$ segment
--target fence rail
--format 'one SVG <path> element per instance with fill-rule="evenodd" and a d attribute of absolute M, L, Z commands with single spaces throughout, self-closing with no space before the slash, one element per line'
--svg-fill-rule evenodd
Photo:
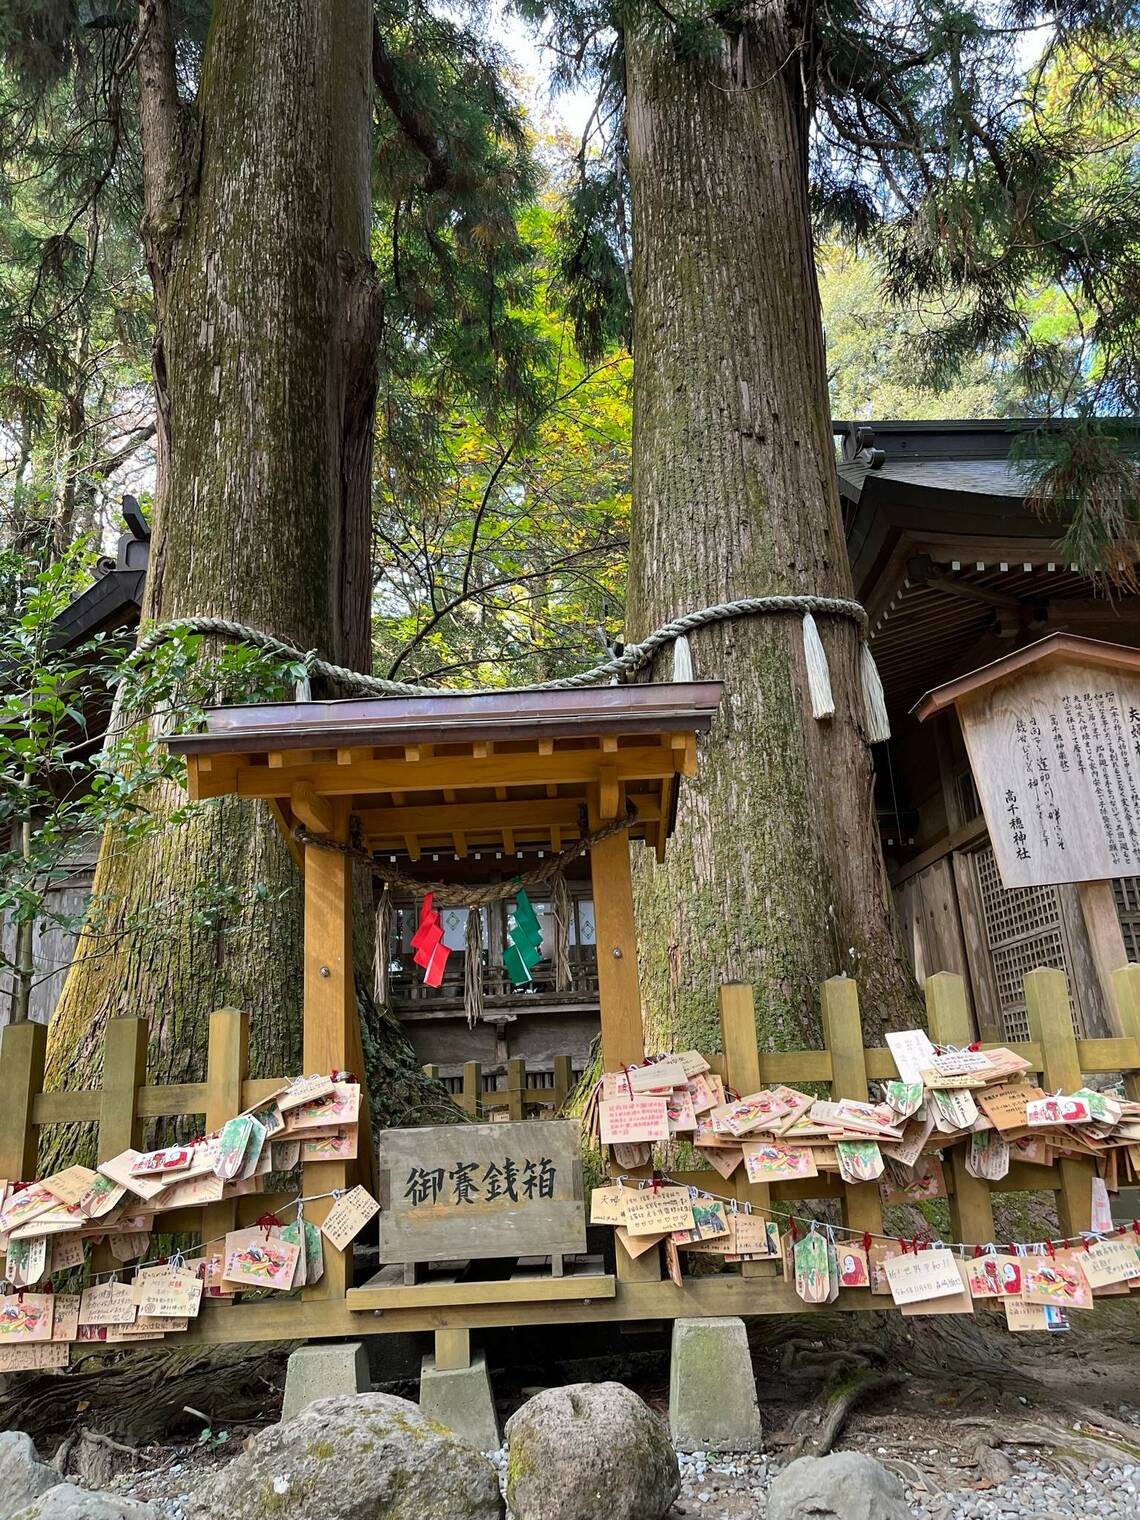
<path fill-rule="evenodd" d="M 479 1117 L 494 1118 L 504 1111 L 510 1120 L 520 1120 L 534 1116 L 535 1109 L 545 1117 L 562 1108 L 575 1085 L 572 1056 L 565 1054 L 553 1056 L 553 1080 L 551 1084 L 527 1081 L 527 1062 L 525 1058 L 512 1058 L 505 1064 L 506 1086 L 501 1089 L 486 1089 L 483 1065 L 475 1061 L 464 1063 L 461 1088 L 450 1093 L 456 1104 L 472 1119 Z M 439 1066 L 428 1063 L 423 1069 L 429 1076 L 439 1077 Z M 540 1075 L 547 1075 L 547 1063 L 543 1063 Z"/>
<path fill-rule="evenodd" d="M 9 1025 L 0 1041 L 0 1177 L 34 1179 L 41 1133 L 51 1125 L 94 1124 L 99 1161 L 141 1142 L 148 1119 L 193 1115 L 209 1130 L 274 1091 L 280 1080 L 248 1078 L 248 1019 L 235 1009 L 210 1014 L 206 1081 L 157 1087 L 146 1082 L 147 1021 L 113 1017 L 106 1028 L 102 1087 L 46 1093 L 42 1090 L 47 1030 L 39 1024 Z M 559 1320 L 632 1320 L 698 1314 L 800 1312 L 803 1306 L 767 1261 L 741 1263 L 737 1272 L 686 1281 L 681 1289 L 662 1279 L 655 1251 L 632 1262 L 618 1246 L 618 1295 L 608 1299 L 537 1303 L 532 1289 L 518 1287 L 518 1302 L 505 1298 L 461 1305 L 426 1302 L 374 1316 L 352 1284 L 351 1261 L 303 1292 L 305 1301 L 205 1305 L 188 1336 L 202 1341 L 231 1342 Z M 751 988 L 736 984 L 720 989 L 722 1052 L 710 1055 L 712 1067 L 743 1093 L 773 1082 L 826 1084 L 833 1098 L 867 1099 L 869 1081 L 897 1075 L 889 1050 L 864 1047 L 855 982 L 834 977 L 821 988 L 823 1049 L 779 1052 L 758 1051 Z M 1129 1097 L 1140 1101 L 1140 964 L 1113 973 L 1118 1036 L 1080 1041 L 1073 1031 L 1064 973 L 1036 970 L 1024 979 L 1032 1040 L 1015 1046 L 1047 1089 L 1073 1091 L 1086 1075 L 1121 1074 Z M 993 1194 L 1039 1189 L 1054 1193 L 1061 1233 L 1072 1236 L 1091 1225 L 1092 1158 L 1064 1157 L 1051 1167 L 1015 1163 L 1000 1183 L 970 1177 L 961 1148 L 951 1150 L 946 1175 L 954 1239 L 983 1242 L 994 1239 Z M 695 1171 L 683 1179 L 763 1208 L 792 1199 L 837 1199 L 848 1227 L 882 1232 L 882 1207 L 877 1183 L 847 1184 L 834 1175 L 769 1185 L 752 1184 L 739 1172 L 728 1184 L 711 1171 Z M 483 1092 L 480 1063 L 467 1063 L 457 1103 L 472 1117 L 504 1111 L 512 1120 L 561 1107 L 574 1082 L 570 1056 L 556 1057 L 553 1087 L 528 1083 L 525 1059 L 510 1061 L 504 1091 Z M 213 1239 L 291 1201 L 288 1195 L 255 1194 L 197 1208 L 172 1209 L 156 1217 L 156 1229 Z M 924 985 L 930 1035 L 939 1044 L 966 1045 L 974 1036 L 961 977 L 939 972 Z M 361 1123 L 361 1156 L 348 1175 L 371 1186 L 371 1147 Z M 324 1192 L 328 1185 L 327 1163 L 306 1164 L 304 1192 Z M 881 1304 L 857 1292 L 844 1295 L 843 1309 L 880 1308 Z"/>

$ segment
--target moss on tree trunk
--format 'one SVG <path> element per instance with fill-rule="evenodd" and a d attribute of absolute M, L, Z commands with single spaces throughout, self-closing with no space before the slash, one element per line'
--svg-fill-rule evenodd
<path fill-rule="evenodd" d="M 634 477 L 629 615 L 631 637 L 692 608 L 740 596 L 779 592 L 852 596 L 838 497 L 805 175 L 805 122 L 795 50 L 779 7 L 770 6 L 706 60 L 679 60 L 659 27 L 644 25 L 626 34 L 629 157 L 634 215 Z M 819 1042 L 818 982 L 841 971 L 857 976 L 868 1030 L 915 1019 L 915 989 L 901 962 L 873 810 L 871 757 L 865 741 L 856 631 L 850 620 L 819 618 L 838 710 L 833 720 L 816 722 L 808 702 L 799 619 L 741 619 L 698 632 L 691 641 L 696 677 L 726 683 L 715 731 L 701 746 L 700 775 L 682 786 L 677 828 L 663 867 L 641 852 L 635 877 L 648 1046 L 716 1043 L 716 987 L 724 980 L 749 981 L 755 987 L 761 1043 L 784 1047 Z"/>
<path fill-rule="evenodd" d="M 200 88 L 192 107 L 178 101 L 166 0 L 142 0 L 143 39 L 139 59 L 146 210 L 144 237 L 157 300 L 156 363 L 158 478 L 144 618 L 162 620 L 198 613 L 237 618 L 362 670 L 370 666 L 370 477 L 376 378 L 375 298 L 370 257 L 370 6 L 367 0 L 215 0 Z M 104 840 L 94 884 L 98 932 L 85 935 L 50 1030 L 49 1084 L 83 1085 L 96 1068 L 107 1017 L 144 1014 L 152 1020 L 151 1082 L 179 1082 L 204 1071 L 207 1010 L 225 1004 L 250 1010 L 253 1074 L 295 1071 L 301 1058 L 302 883 L 265 805 L 223 798 L 128 854 L 112 833 Z M 233 901 L 219 921 L 203 921 L 191 912 L 201 890 Z M 153 799 L 160 813 L 186 800 L 172 787 Z"/>

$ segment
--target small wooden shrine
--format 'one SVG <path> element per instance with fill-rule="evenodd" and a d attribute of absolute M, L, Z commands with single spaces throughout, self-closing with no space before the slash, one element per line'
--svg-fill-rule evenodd
<path fill-rule="evenodd" d="M 668 683 L 535 692 L 486 693 L 266 705 L 212 710 L 204 733 L 171 737 L 170 749 L 187 757 L 189 794 L 195 799 L 232 794 L 268 802 L 306 879 L 305 1070 L 326 1070 L 352 1062 L 355 1018 L 351 971 L 351 859 L 295 837 L 295 825 L 339 844 L 353 838 L 378 856 L 395 857 L 430 880 L 479 849 L 514 855 L 520 847 L 537 845 L 555 855 L 579 838 L 631 812 L 630 827 L 611 834 L 589 850 L 595 908 L 603 1053 L 607 1066 L 642 1058 L 642 1029 L 628 839 L 642 839 L 662 859 L 674 818 L 681 779 L 697 771 L 697 736 L 710 727 L 721 696 L 719 683 Z"/>

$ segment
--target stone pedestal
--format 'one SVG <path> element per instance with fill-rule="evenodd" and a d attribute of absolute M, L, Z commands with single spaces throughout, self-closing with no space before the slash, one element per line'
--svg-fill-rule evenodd
<path fill-rule="evenodd" d="M 315 1343 L 304 1346 L 293 1352 L 288 1359 L 281 1419 L 286 1420 L 294 1417 L 315 1400 L 336 1395 L 349 1395 L 370 1391 L 371 1383 L 365 1346 L 360 1342 L 346 1343 Z"/>
<path fill-rule="evenodd" d="M 760 1449 L 762 1436 L 754 1376 L 744 1323 L 739 1317 L 683 1318 L 674 1321 L 671 1354 L 669 1418 L 673 1443 L 683 1451 L 750 1452 Z"/>
<path fill-rule="evenodd" d="M 437 1368 L 435 1356 L 425 1356 L 422 1364 L 419 1402 L 423 1412 L 450 1430 L 456 1437 L 482 1452 L 497 1451 L 501 1445 L 497 1414 L 485 1359 L 481 1353 L 472 1357 L 470 1366 L 447 1370 Z"/>

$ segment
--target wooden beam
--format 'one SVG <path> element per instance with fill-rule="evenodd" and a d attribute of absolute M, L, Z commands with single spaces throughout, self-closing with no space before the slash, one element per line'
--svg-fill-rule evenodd
<path fill-rule="evenodd" d="M 293 783 L 289 793 L 292 811 L 306 827 L 315 833 L 330 835 L 334 832 L 336 812 L 329 799 L 317 793 L 310 782 L 302 779 Z"/>
<path fill-rule="evenodd" d="M 290 805 L 277 799 L 266 799 L 267 805 L 282 835 L 284 841 L 299 871 L 303 874 L 304 860 L 302 847 L 294 837 L 292 832 L 294 820 Z"/>
<path fill-rule="evenodd" d="M 559 750 L 547 757 L 533 753 L 498 753 L 484 757 L 435 757 L 411 767 L 402 759 L 372 760 L 352 767 L 320 763 L 307 767 L 303 778 L 269 770 L 267 766 L 247 765 L 238 772 L 234 786 L 221 789 L 249 797 L 289 796 L 295 780 L 306 779 L 322 797 L 439 790 L 446 786 L 458 790 L 506 785 L 581 784 L 597 781 L 603 758 L 598 750 Z M 622 748 L 612 759 L 619 779 L 628 781 L 659 779 L 674 772 L 672 753 L 659 745 Z"/>
<path fill-rule="evenodd" d="M 985 1244 L 994 1238 L 994 1222 L 990 1190 L 987 1182 L 971 1175 L 966 1166 L 967 1146 L 957 1145 L 951 1149 L 948 1159 L 955 1189 L 949 1200 L 952 1229 L 956 1240 Z M 930 1035 L 938 1044 L 965 1047 L 972 1041 L 974 1034 L 962 977 L 948 972 L 939 972 L 928 977 L 924 986 Z"/>
<path fill-rule="evenodd" d="M 600 819 L 605 822 L 614 819 L 618 816 L 620 803 L 618 778 L 616 765 L 606 764 L 600 768 L 598 811 Z"/>
<path fill-rule="evenodd" d="M 105 1039 L 97 1157 L 99 1162 L 109 1160 L 128 1147 L 137 1146 L 142 1138 L 142 1127 L 136 1112 L 136 1095 L 146 1078 L 148 1021 L 141 1018 L 113 1017 L 107 1020 Z"/>

